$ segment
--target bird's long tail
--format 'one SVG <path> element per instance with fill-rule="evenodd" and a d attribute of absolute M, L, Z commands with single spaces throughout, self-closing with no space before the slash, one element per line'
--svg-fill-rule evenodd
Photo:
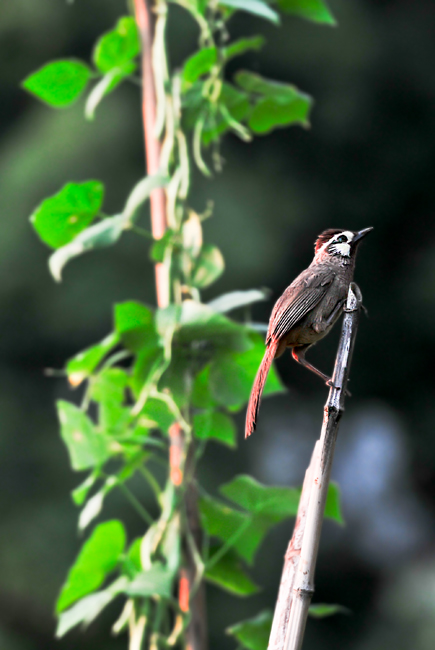
<path fill-rule="evenodd" d="M 247 409 L 245 431 L 245 438 L 249 437 L 253 432 L 255 430 L 256 426 L 261 398 L 268 374 L 277 350 L 279 343 L 278 341 L 272 340 L 267 347 L 262 361 L 257 373 L 251 393 Z"/>

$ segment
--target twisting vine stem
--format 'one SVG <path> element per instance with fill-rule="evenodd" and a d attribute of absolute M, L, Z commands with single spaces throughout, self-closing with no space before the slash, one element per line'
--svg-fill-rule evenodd
<path fill-rule="evenodd" d="M 169 182 L 166 198 L 164 188 L 156 188 L 151 195 L 151 219 L 153 238 L 158 239 L 163 237 L 169 223 L 175 231 L 181 225 L 177 213 L 177 200 L 186 198 L 189 186 L 190 169 L 185 135 L 179 126 L 181 110 L 179 80 L 175 77 L 172 84 L 172 94 L 165 95 L 165 85 L 168 81 L 165 41 L 165 30 L 167 10 L 166 2 L 158 0 L 152 8 L 148 0 L 134 0 L 136 18 L 142 42 L 142 73 L 143 85 L 142 106 L 145 146 L 148 175 L 152 176 L 162 168 L 160 137 L 166 127 L 163 149 L 165 172 L 169 167 L 176 145 L 178 149 L 178 166 Z M 179 489 L 185 502 L 187 516 L 184 522 L 185 553 L 187 566 L 180 569 L 179 584 L 179 607 L 188 617 L 187 650 L 206 650 L 207 644 L 205 589 L 201 578 L 198 586 L 197 564 L 194 559 L 202 543 L 196 490 L 187 467 L 194 455 L 192 440 L 188 440 L 179 422 L 175 422 L 170 429 L 169 468 L 170 478 L 175 489 Z M 170 300 L 170 260 L 155 265 L 157 303 L 160 308 L 168 307 Z M 179 291 L 174 290 L 174 297 L 177 302 L 180 297 Z M 152 11 L 157 14 L 157 19 L 153 20 Z M 190 595 L 195 584 L 194 594 Z"/>

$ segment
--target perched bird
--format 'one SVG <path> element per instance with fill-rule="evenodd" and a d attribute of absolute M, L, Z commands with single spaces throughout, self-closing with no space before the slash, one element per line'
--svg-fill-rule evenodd
<path fill-rule="evenodd" d="M 315 244 L 315 255 L 311 264 L 290 284 L 276 303 L 271 314 L 266 340 L 266 350 L 255 379 L 247 409 L 245 432 L 245 437 L 251 436 L 256 427 L 258 413 L 262 394 L 269 370 L 274 359 L 280 357 L 287 347 L 292 349 L 292 355 L 295 360 L 322 378 L 330 386 L 332 379 L 316 368 L 305 359 L 305 354 L 308 348 L 326 336 L 340 316 L 346 301 L 350 284 L 353 278 L 357 248 L 359 243 L 373 228 L 367 228 L 357 232 L 340 229 L 328 229 L 321 233 Z"/>

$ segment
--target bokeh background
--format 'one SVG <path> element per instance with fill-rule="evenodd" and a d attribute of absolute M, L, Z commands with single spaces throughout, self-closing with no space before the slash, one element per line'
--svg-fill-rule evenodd
<path fill-rule="evenodd" d="M 225 170 L 210 182 L 197 175 L 192 203 L 199 211 L 213 198 L 216 216 L 205 224 L 206 238 L 221 247 L 227 263 L 226 273 L 206 294 L 210 298 L 229 290 L 266 286 L 272 288 L 271 302 L 255 307 L 255 320 L 267 321 L 273 301 L 300 270 L 311 261 L 313 239 L 324 227 L 376 228 L 360 249 L 356 275 L 370 316 L 361 320 L 351 375 L 352 394 L 341 426 L 333 474 L 342 487 L 345 528 L 326 521 L 318 565 L 315 602 L 341 603 L 353 613 L 308 623 L 305 650 L 429 649 L 435 648 L 435 225 L 435 4 L 430 0 L 330 0 L 340 27 L 324 28 L 286 16 L 280 29 L 244 14 L 231 23 L 234 36 L 263 31 L 269 40 L 263 52 L 235 61 L 229 73 L 246 64 L 269 77 L 291 81 L 316 98 L 311 130 L 285 129 L 247 145 L 230 136 L 224 144 Z M 123 0 L 79 0 L 68 4 L 60 0 L 17 0 L 0 4 L 0 578 L 0 647 L 5 650 L 125 649 L 127 637 L 111 638 L 108 630 L 119 603 L 85 633 L 73 632 L 60 642 L 54 640 L 53 603 L 80 543 L 76 525 L 78 514 L 69 496 L 82 477 L 70 472 L 66 451 L 59 437 L 54 402 L 59 397 L 74 398 L 62 378 L 47 378 L 43 368 L 60 368 L 68 357 L 101 338 L 111 329 L 111 303 L 131 298 L 154 303 L 153 271 L 144 242 L 128 235 L 114 248 L 77 259 L 67 267 L 62 285 L 56 285 L 47 271 L 48 252 L 31 229 L 27 219 L 34 206 L 68 180 L 102 179 L 107 185 L 106 212 L 113 215 L 144 171 L 138 88 L 126 84 L 100 106 L 94 124 L 84 121 L 81 102 L 69 110 L 54 112 L 26 95 L 18 85 L 25 76 L 50 59 L 68 56 L 88 58 L 95 39 L 126 10 Z M 257 434 L 234 454 L 215 446 L 203 465 L 203 480 L 211 487 L 244 471 L 269 484 L 300 485 L 321 422 L 326 390 L 320 382 L 285 356 L 278 365 L 289 394 L 264 401 Z M 264 589 L 251 599 L 238 600 L 211 587 L 208 591 L 211 650 L 234 648 L 234 642 L 224 634 L 224 627 L 265 607 L 273 608 L 291 522 L 286 522 L 269 535 L 261 550 L 254 576 Z M 196 29 L 181 11 L 169 25 L 173 65 L 181 63 L 195 45 Z M 309 355 L 324 370 L 332 367 L 339 328 Z M 123 515 L 133 533 L 139 532 L 135 515 L 119 497 L 110 497 L 105 516 Z"/>

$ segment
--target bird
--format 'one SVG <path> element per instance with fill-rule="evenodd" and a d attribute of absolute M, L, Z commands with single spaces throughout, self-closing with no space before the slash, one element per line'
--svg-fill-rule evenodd
<path fill-rule="evenodd" d="M 331 228 L 324 231 L 319 235 L 315 243 L 315 254 L 312 262 L 285 290 L 275 304 L 271 314 L 266 339 L 266 349 L 254 382 L 247 408 L 245 431 L 245 438 L 249 437 L 256 427 L 262 393 L 273 360 L 281 356 L 287 347 L 291 349 L 293 359 L 323 379 L 327 385 L 332 386 L 332 379 L 315 367 L 305 359 L 307 349 L 327 335 L 339 318 L 345 305 L 350 284 L 353 279 L 356 255 L 359 243 L 374 228 L 370 227 L 359 231 Z"/>

